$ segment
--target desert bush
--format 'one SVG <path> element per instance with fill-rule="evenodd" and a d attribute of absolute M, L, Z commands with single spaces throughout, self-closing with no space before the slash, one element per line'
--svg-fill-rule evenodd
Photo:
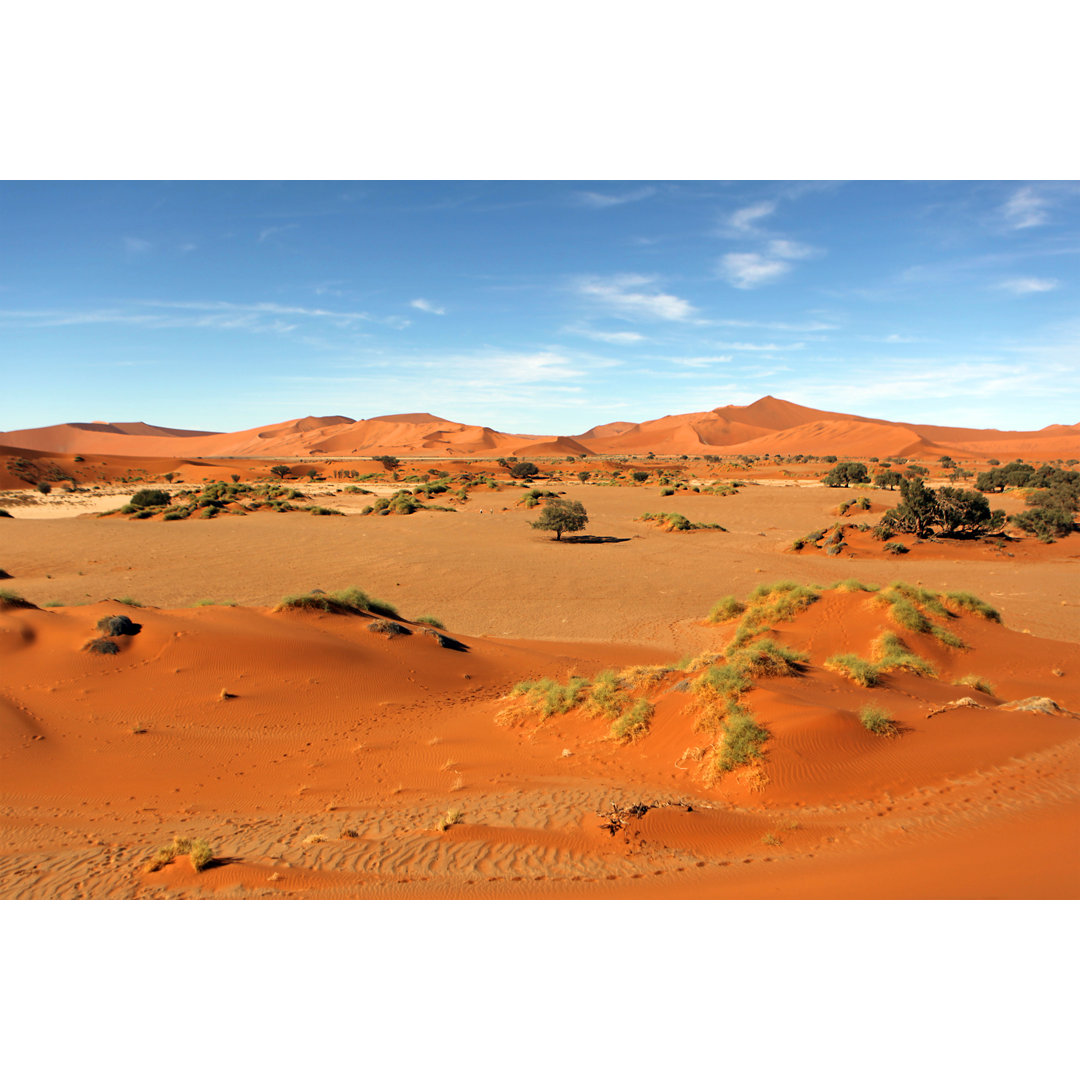
<path fill-rule="evenodd" d="M 824 484 L 831 487 L 848 487 L 850 483 L 868 483 L 870 478 L 865 464 L 858 462 L 842 462 L 835 465 L 824 478 Z"/>
<path fill-rule="evenodd" d="M 119 653 L 119 647 L 115 642 L 107 638 L 102 637 L 92 640 L 84 647 L 86 651 L 97 654 L 106 655 L 114 655 Z"/>
<path fill-rule="evenodd" d="M 48 495 L 52 489 L 51 485 L 45 481 L 41 481 L 36 486 L 36 490 L 43 495 Z"/>
<path fill-rule="evenodd" d="M 445 629 L 445 624 L 433 616 L 427 615 L 422 615 L 417 617 L 413 621 L 416 623 L 426 624 L 439 630 Z"/>
<path fill-rule="evenodd" d="M 368 625 L 368 631 L 379 633 L 389 637 L 404 636 L 408 636 L 412 633 L 408 628 L 401 624 L 390 620 L 382 619 L 376 619 Z"/>
<path fill-rule="evenodd" d="M 104 636 L 110 637 L 125 636 L 134 636 L 140 632 L 141 626 L 135 623 L 127 616 L 122 614 L 102 617 L 97 624 L 97 629 L 102 632 Z"/>
<path fill-rule="evenodd" d="M 131 497 L 130 505 L 141 508 L 169 505 L 172 499 L 169 493 L 158 489 L 145 488 L 137 490 Z"/>
<path fill-rule="evenodd" d="M 516 479 L 526 479 L 540 474 L 540 470 L 534 463 L 525 461 L 519 461 L 510 466 L 509 471 L 510 476 Z"/>
<path fill-rule="evenodd" d="M 896 554 L 903 554 L 908 553 L 910 549 L 902 543 L 895 541 L 884 544 L 883 550 L 886 552 Z"/>
<path fill-rule="evenodd" d="M 866 730 L 875 735 L 888 737 L 897 734 L 897 726 L 887 711 L 873 706 L 864 706 L 859 711 L 859 719 Z"/>

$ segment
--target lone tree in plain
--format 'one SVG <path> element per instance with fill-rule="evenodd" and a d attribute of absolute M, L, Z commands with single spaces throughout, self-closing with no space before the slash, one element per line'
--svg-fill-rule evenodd
<path fill-rule="evenodd" d="M 555 540 L 559 541 L 563 532 L 581 532 L 588 522 L 587 512 L 580 501 L 555 499 L 545 505 L 538 519 L 530 523 L 533 528 L 542 530 L 555 532 Z"/>
<path fill-rule="evenodd" d="M 281 463 L 270 468 L 271 474 L 282 479 L 291 473 L 291 468 L 288 466 Z"/>

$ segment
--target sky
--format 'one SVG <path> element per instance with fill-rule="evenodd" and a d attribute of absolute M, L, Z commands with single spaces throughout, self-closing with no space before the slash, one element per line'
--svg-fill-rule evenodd
<path fill-rule="evenodd" d="M 1080 421 L 1080 182 L 684 181 L 194 182 L 0 182 L 0 431 L 75 421 L 133 421 L 204 430 L 237 430 L 308 415 L 372 416 L 417 411 L 519 433 L 576 434 L 596 424 L 747 404 L 769 393 L 808 406 L 886 419 L 1017 429 Z"/>

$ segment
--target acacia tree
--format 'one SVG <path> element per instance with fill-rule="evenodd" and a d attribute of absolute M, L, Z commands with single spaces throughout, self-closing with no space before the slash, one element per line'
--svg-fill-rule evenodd
<path fill-rule="evenodd" d="M 290 474 L 291 470 L 289 466 L 283 464 L 279 464 L 270 468 L 271 474 L 282 479 Z"/>
<path fill-rule="evenodd" d="M 869 476 L 865 464 L 858 462 L 842 462 L 834 466 L 824 479 L 825 485 L 832 487 L 848 487 L 850 483 L 869 483 Z"/>
<path fill-rule="evenodd" d="M 530 523 L 532 528 L 555 532 L 555 540 L 559 541 L 563 532 L 579 532 L 583 530 L 588 521 L 587 512 L 580 501 L 553 499 L 544 506 L 538 519 Z"/>

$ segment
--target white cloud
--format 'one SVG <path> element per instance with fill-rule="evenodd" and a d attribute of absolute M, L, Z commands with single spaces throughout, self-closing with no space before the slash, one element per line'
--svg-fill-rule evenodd
<path fill-rule="evenodd" d="M 133 255 L 145 254 L 152 250 L 153 246 L 151 242 L 141 238 L 135 237 L 125 237 L 123 242 L 126 252 Z"/>
<path fill-rule="evenodd" d="M 618 275 L 608 279 L 591 278 L 580 281 L 577 287 L 579 294 L 597 302 L 629 318 L 641 318 L 671 321 L 687 321 L 695 314 L 695 310 L 689 302 L 672 294 L 654 291 L 648 292 L 638 291 L 654 282 L 656 278 L 638 275 Z"/>
<path fill-rule="evenodd" d="M 805 343 L 797 342 L 785 345 L 749 343 L 743 342 L 715 342 L 717 348 L 739 351 L 760 352 L 771 352 L 797 350 L 805 347 Z"/>
<path fill-rule="evenodd" d="M 1037 226 L 1045 223 L 1047 219 L 1047 201 L 1030 187 L 1025 187 L 1017 190 L 1003 206 L 1002 211 L 1010 227 L 1014 229 L 1021 229 Z"/>
<path fill-rule="evenodd" d="M 619 331 L 609 332 L 580 328 L 569 328 L 568 332 L 606 343 L 613 344 L 634 344 L 646 340 L 642 334 L 631 331 Z"/>
<path fill-rule="evenodd" d="M 717 325 L 744 328 L 755 328 L 800 333 L 809 333 L 832 330 L 840 328 L 835 324 L 817 321 L 799 324 L 779 322 L 762 322 L 749 320 L 727 319 L 714 320 Z"/>
<path fill-rule="evenodd" d="M 777 259 L 770 259 L 756 253 L 745 253 L 731 252 L 722 257 L 717 267 L 719 275 L 734 287 L 742 289 L 752 289 L 776 280 L 788 272 L 792 266 L 789 262 Z"/>
<path fill-rule="evenodd" d="M 811 258 L 821 253 L 811 246 L 794 241 L 782 239 L 771 240 L 768 246 L 769 254 L 777 258 L 793 260 Z"/>
<path fill-rule="evenodd" d="M 1057 288 L 1060 283 L 1055 279 L 1051 279 L 1031 277 L 1023 277 L 1004 281 L 995 286 L 999 289 L 1010 292 L 1016 295 L 1025 295 L 1035 293 L 1047 292 Z"/>
<path fill-rule="evenodd" d="M 439 315 L 446 315 L 446 309 L 438 307 L 427 300 L 422 298 L 418 298 L 410 301 L 410 306 L 422 311 L 432 314 Z"/>
<path fill-rule="evenodd" d="M 678 365 L 695 368 L 707 368 L 713 365 L 720 364 L 729 363 L 733 360 L 731 356 L 705 356 L 701 357 L 696 357 L 678 358 L 672 357 L 668 358 L 670 362 Z"/>
<path fill-rule="evenodd" d="M 657 190 L 651 186 L 646 186 L 638 189 L 620 194 L 610 194 L 587 191 L 575 193 L 577 200 L 581 205 L 602 209 L 639 201 L 653 196 Z"/>
<path fill-rule="evenodd" d="M 765 201 L 746 206 L 734 212 L 728 219 L 728 225 L 733 229 L 740 232 L 750 232 L 755 230 L 758 221 L 773 214 L 776 209 L 776 203 L 771 201 Z"/>

